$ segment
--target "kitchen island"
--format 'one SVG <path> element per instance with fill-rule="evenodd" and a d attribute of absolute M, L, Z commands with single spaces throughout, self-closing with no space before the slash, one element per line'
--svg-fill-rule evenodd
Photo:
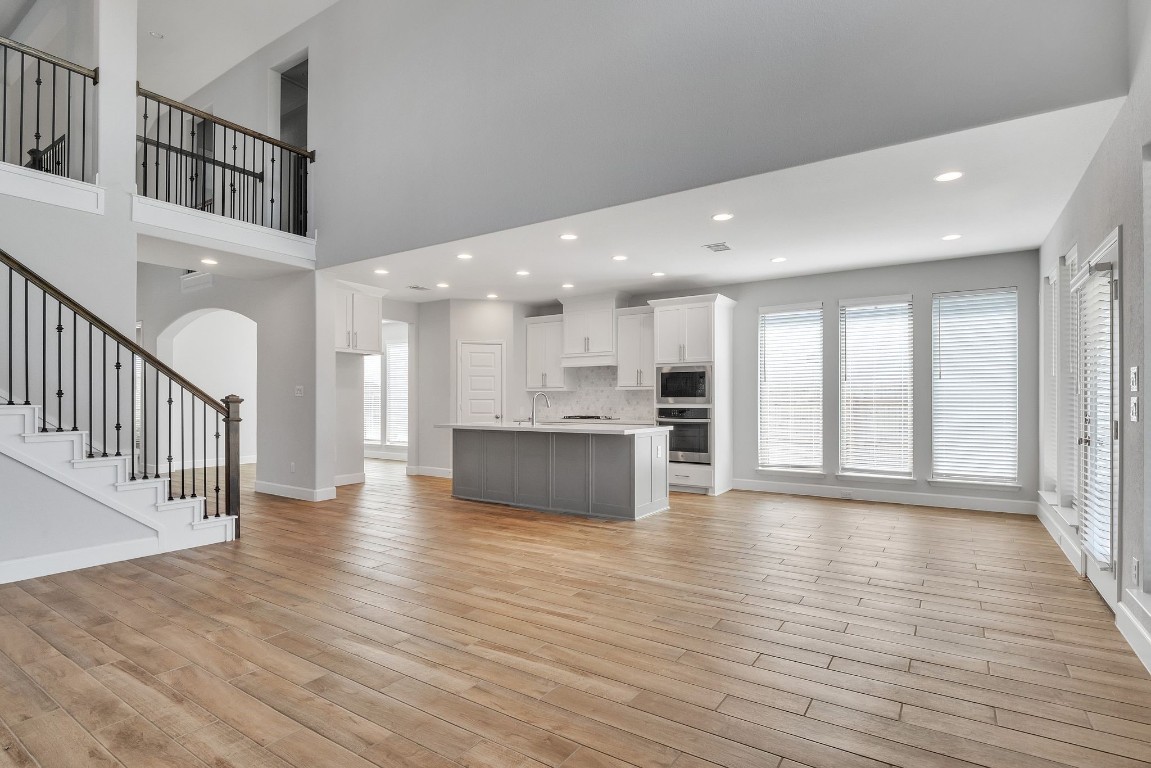
<path fill-rule="evenodd" d="M 492 424 L 444 424 L 437 427 L 453 429 L 452 495 L 457 498 L 498 503 L 544 511 L 633 520 L 668 509 L 668 427 L 619 424 Z"/>

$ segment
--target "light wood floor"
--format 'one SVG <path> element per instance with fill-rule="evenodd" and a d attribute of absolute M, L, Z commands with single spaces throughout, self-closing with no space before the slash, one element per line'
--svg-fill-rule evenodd
<path fill-rule="evenodd" d="M 0 586 L 0 766 L 240 766 L 317 768 L 361 766 L 747 767 L 962 766 L 1110 768 L 1151 764 L 1151 680 L 1113 627 L 1111 614 L 1032 518 L 731 492 L 719 498 L 676 495 L 672 511 L 635 523 L 600 522 L 451 500 L 448 481 L 403 476 L 401 465 L 370 461 L 367 485 L 342 489 L 338 501 L 312 504 L 253 494 L 247 477 L 243 541 Z"/>

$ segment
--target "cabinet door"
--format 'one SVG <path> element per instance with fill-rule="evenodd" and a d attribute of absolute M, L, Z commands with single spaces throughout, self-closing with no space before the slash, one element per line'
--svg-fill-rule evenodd
<path fill-rule="evenodd" d="M 684 336 L 684 310 L 680 307 L 658 307 L 655 311 L 655 349 L 656 363 L 663 364 L 682 362 L 682 347 Z"/>
<path fill-rule="evenodd" d="M 606 308 L 593 310 L 587 313 L 587 327 L 588 345 L 587 349 L 588 353 L 609 354 L 615 351 L 615 314 L 613 308 Z"/>
<path fill-rule="evenodd" d="M 622 315 L 617 320 L 617 387 L 636 387 L 640 384 L 641 359 L 640 340 L 643 320 L 651 315 Z"/>
<path fill-rule="evenodd" d="M 563 353 L 567 355 L 584 354 L 587 348 L 588 314 L 586 310 L 565 310 L 563 317 Z"/>
<path fill-rule="evenodd" d="M 562 359 L 564 348 L 564 330 L 562 322 L 557 321 L 541 325 L 544 331 L 545 349 L 543 360 L 543 369 L 546 375 L 545 379 L 546 387 L 561 389 L 566 386 L 566 371 L 562 364 Z"/>
<path fill-rule="evenodd" d="M 654 389 L 655 379 L 654 346 L 654 315 L 650 313 L 638 316 L 642 319 L 638 329 L 638 366 L 640 370 L 640 386 Z"/>
<path fill-rule="evenodd" d="M 547 331 L 549 324 L 532 323 L 526 325 L 526 386 L 530 389 L 538 389 L 544 386 L 543 381 L 546 364 L 546 353 Z"/>
<path fill-rule="evenodd" d="M 353 321 L 352 332 L 354 348 L 358 351 L 376 353 L 381 353 L 381 303 L 379 298 L 362 294 L 354 294 L 352 298 L 352 309 Z"/>
<path fill-rule="evenodd" d="M 352 338 L 351 334 L 352 326 L 351 312 L 352 308 L 352 293 L 348 291 L 340 291 L 336 298 L 334 310 L 334 338 L 336 350 L 346 350 L 352 347 Z"/>
<path fill-rule="evenodd" d="M 714 312 L 711 304 L 701 306 L 688 306 L 683 309 L 683 328 L 684 362 L 705 362 L 714 360 L 713 345 L 713 320 Z"/>

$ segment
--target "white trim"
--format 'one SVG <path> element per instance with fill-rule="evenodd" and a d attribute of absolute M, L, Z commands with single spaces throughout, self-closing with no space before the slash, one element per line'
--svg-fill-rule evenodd
<path fill-rule="evenodd" d="M 1018 491 L 1022 490 L 1022 486 L 1018 483 L 1014 482 L 1002 482 L 1004 483 L 976 480 L 968 480 L 945 478 L 928 478 L 927 481 L 930 485 L 942 487 L 975 488 L 982 488 L 995 490 L 1012 491 Z"/>
<path fill-rule="evenodd" d="M 96 185 L 26 168 L 11 163 L 1 163 L 0 168 L 0 193 L 19 198 L 98 215 L 103 215 L 105 210 L 105 190 Z"/>
<path fill-rule="evenodd" d="M 1035 515 L 1037 511 L 1035 501 L 962 496 L 887 489 L 804 484 L 772 481 L 741 479 L 733 480 L 733 489 L 782 494 L 905 504 L 917 506 L 950 508 L 966 510 Z"/>
<path fill-rule="evenodd" d="M 840 480 L 855 481 L 888 483 L 900 485 L 916 484 L 916 479 L 912 476 L 894 475 L 874 474 L 863 472 L 840 471 L 835 474 L 836 478 Z"/>
<path fill-rule="evenodd" d="M 1128 588 L 1124 593 L 1125 598 L 1118 604 L 1116 614 L 1116 626 L 1144 666 L 1151 672 L 1151 606 L 1145 605 L 1145 601 L 1151 602 L 1151 596 L 1141 595 Z"/>
<path fill-rule="evenodd" d="M 363 484 L 366 480 L 365 472 L 360 472 L 358 473 L 353 473 L 336 475 L 334 479 L 334 485 L 338 487 L 340 486 L 356 484 Z"/>
<path fill-rule="evenodd" d="M 256 480 L 254 488 L 255 492 L 268 494 L 306 501 L 323 501 L 336 499 L 336 490 L 334 486 L 316 489 L 312 489 Z"/>
<path fill-rule="evenodd" d="M 412 476 L 427 476 L 443 478 L 452 478 L 452 470 L 443 468 L 414 466 L 409 464 L 407 467 L 406 474 Z"/>
<path fill-rule="evenodd" d="M 161 553 L 159 536 L 148 538 L 117 542 L 61 552 L 57 552 L 0 562 L 0 584 L 4 584 L 69 571 Z"/>
<path fill-rule="evenodd" d="M 760 474 L 771 475 L 799 476 L 813 478 L 823 478 L 827 477 L 827 473 L 821 469 L 794 468 L 786 467 L 767 467 L 759 466 L 755 471 Z"/>
<path fill-rule="evenodd" d="M 407 448 L 397 448 L 393 450 L 371 447 L 365 447 L 364 456 L 366 458 L 395 461 L 407 461 L 408 457 L 408 452 Z"/>
<path fill-rule="evenodd" d="M 905 303 L 910 304 L 914 304 L 913 295 L 909 294 L 898 295 L 875 297 L 867 297 L 855 299 L 839 299 L 837 303 L 840 308 L 866 307 L 873 306 L 882 306 Z"/>
<path fill-rule="evenodd" d="M 817 309 L 822 310 L 824 307 L 824 301 L 817 301 L 784 305 L 776 305 L 760 307 L 758 311 L 759 316 L 774 314 L 803 311 L 808 311 Z"/>
<path fill-rule="evenodd" d="M 138 195 L 133 195 L 132 218 L 139 233 L 152 236 L 254 257 L 305 269 L 316 269 L 316 240 L 206 212 Z"/>

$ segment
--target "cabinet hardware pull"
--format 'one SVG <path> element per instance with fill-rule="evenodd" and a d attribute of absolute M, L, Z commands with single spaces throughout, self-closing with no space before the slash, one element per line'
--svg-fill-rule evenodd
<path fill-rule="evenodd" d="M 345 346 L 347 347 L 351 347 L 351 331 L 349 330 L 347 331 L 346 332 L 346 341 Z"/>

